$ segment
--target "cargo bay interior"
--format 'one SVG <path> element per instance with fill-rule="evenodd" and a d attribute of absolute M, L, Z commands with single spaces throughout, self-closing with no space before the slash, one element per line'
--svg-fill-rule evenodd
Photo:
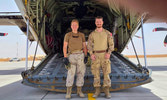
<path fill-rule="evenodd" d="M 69 2 L 66 0 L 62 0 L 62 2 L 57 2 L 53 0 L 50 2 L 49 3 L 47 9 L 47 23 L 46 25 L 51 35 L 55 37 L 56 42 L 59 41 L 59 43 L 56 43 L 55 51 L 63 53 L 62 52 L 62 48 L 64 36 L 67 32 L 71 31 L 70 24 L 72 19 L 77 18 L 79 21 L 79 31 L 83 32 L 85 35 L 87 40 L 89 33 L 95 29 L 95 25 L 94 18 L 97 16 L 103 16 L 104 18 L 104 27 L 112 32 L 113 32 L 113 30 L 115 18 L 114 16 L 107 7 L 99 5 L 96 4 L 96 3 L 83 0 L 78 2 Z"/>

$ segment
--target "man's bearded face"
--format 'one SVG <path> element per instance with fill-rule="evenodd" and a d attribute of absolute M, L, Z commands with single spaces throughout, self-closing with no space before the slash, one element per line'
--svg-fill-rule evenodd
<path fill-rule="evenodd" d="M 103 19 L 96 19 L 95 22 L 97 28 L 102 28 L 103 24 Z"/>

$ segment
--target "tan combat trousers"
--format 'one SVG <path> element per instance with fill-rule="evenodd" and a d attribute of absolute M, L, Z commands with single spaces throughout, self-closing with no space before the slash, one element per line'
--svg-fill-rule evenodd
<path fill-rule="evenodd" d="M 100 66 L 102 68 L 104 79 L 103 83 L 103 87 L 107 87 L 105 86 L 110 87 L 111 87 L 111 80 L 109 76 L 109 75 L 111 72 L 111 67 L 110 63 L 111 63 L 109 59 L 105 59 L 105 53 L 95 53 L 96 59 L 94 62 L 92 59 L 91 69 L 92 73 L 94 76 L 94 84 L 93 82 L 94 87 L 101 87 L 100 82 Z"/>
<path fill-rule="evenodd" d="M 66 87 L 69 87 L 73 85 L 75 74 L 75 72 L 77 77 L 76 82 L 76 86 L 81 87 L 83 86 L 84 82 L 84 77 L 86 68 L 84 62 L 84 53 L 80 53 L 78 54 L 70 54 L 69 57 L 69 61 L 71 64 L 71 66 L 68 70 L 66 82 Z"/>

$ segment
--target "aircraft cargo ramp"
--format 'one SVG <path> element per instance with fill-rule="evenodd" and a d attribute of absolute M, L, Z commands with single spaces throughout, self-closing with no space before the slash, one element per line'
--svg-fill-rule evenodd
<path fill-rule="evenodd" d="M 45 89 L 45 90 L 61 92 L 66 92 L 66 88 L 65 84 L 66 82 L 67 70 L 64 65 L 62 61 L 62 56 L 61 56 L 58 54 L 50 54 L 46 59 L 41 62 L 34 70 L 28 70 L 24 72 L 22 72 L 23 81 L 22 82 L 23 84 L 38 88 Z M 115 91 L 129 88 L 141 85 L 147 83 L 151 82 L 152 80 L 149 74 L 150 72 L 145 68 L 139 67 L 134 64 L 127 59 L 125 58 L 121 55 L 115 52 L 113 52 L 110 59 L 111 61 L 111 71 L 112 71 L 110 75 L 111 81 L 112 87 L 111 85 L 110 91 Z M 86 92 L 92 92 L 94 91 L 93 84 L 93 76 L 90 69 L 92 68 L 88 65 L 86 68 L 85 81 L 83 91 Z M 103 81 L 103 74 L 101 69 L 101 85 Z M 73 90 L 74 94 L 76 91 L 75 81 L 74 83 Z"/>

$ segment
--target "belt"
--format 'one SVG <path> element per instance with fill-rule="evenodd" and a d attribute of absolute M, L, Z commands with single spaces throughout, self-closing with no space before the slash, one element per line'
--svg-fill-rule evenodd
<path fill-rule="evenodd" d="M 74 54 L 82 54 L 84 52 L 80 53 L 71 53 Z"/>
<path fill-rule="evenodd" d="M 105 50 L 101 50 L 97 51 L 93 51 L 93 53 L 103 53 L 107 51 Z"/>
<path fill-rule="evenodd" d="M 80 50 L 78 50 L 76 51 L 70 52 L 70 54 L 82 54 L 84 52 Z"/>

